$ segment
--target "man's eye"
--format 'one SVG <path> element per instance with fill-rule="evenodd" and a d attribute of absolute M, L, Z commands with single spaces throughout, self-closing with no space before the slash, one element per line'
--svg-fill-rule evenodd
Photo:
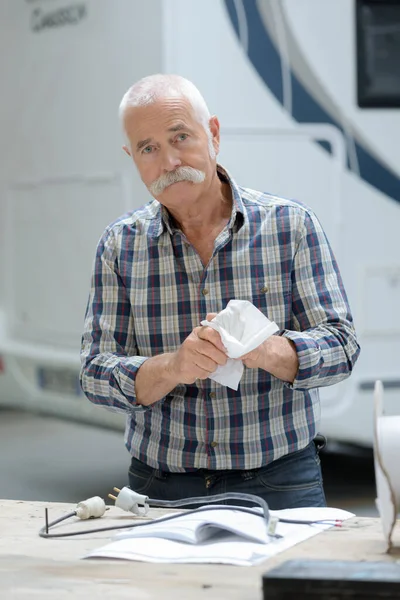
<path fill-rule="evenodd" d="M 178 141 L 183 141 L 187 139 L 188 135 L 189 134 L 183 133 L 181 134 L 179 134 L 177 138 Z"/>
<path fill-rule="evenodd" d="M 146 147 L 142 150 L 143 155 L 144 154 L 150 154 L 152 151 L 152 146 L 148 146 Z"/>

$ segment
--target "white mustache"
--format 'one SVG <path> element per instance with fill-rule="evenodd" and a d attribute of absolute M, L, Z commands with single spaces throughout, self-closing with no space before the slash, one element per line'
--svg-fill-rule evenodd
<path fill-rule="evenodd" d="M 188 181 L 196 184 L 204 182 L 205 176 L 205 172 L 190 167 L 184 166 L 178 168 L 171 172 L 168 172 L 162 175 L 149 186 L 149 190 L 152 195 L 156 197 L 162 193 L 168 186 L 181 181 Z"/>

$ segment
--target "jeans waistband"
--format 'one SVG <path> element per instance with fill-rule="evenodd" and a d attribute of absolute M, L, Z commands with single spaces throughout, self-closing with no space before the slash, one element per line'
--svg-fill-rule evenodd
<path fill-rule="evenodd" d="M 184 473 L 174 473 L 163 471 L 159 469 L 153 469 L 154 476 L 158 479 L 163 480 L 167 480 L 170 476 L 193 475 L 200 475 L 206 479 L 215 480 L 215 481 L 221 477 L 232 477 L 239 476 L 245 480 L 250 480 L 257 476 L 257 475 L 261 468 L 255 468 L 257 469 L 243 470 L 214 470 L 200 469 Z"/>

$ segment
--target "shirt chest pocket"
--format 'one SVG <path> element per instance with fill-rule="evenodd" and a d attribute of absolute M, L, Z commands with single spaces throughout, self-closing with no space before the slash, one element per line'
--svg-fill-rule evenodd
<path fill-rule="evenodd" d="M 262 281 L 251 281 L 249 287 L 235 295 L 236 299 L 251 301 L 268 319 L 275 322 L 280 329 L 288 328 L 291 317 L 291 284 L 287 279 L 278 277 L 271 277 Z"/>

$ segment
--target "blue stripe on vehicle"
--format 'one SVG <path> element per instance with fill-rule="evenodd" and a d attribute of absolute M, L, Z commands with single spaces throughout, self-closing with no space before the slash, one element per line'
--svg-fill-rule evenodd
<path fill-rule="evenodd" d="M 279 102 L 283 105 L 283 90 L 281 64 L 281 58 L 264 25 L 255 0 L 244 0 L 243 7 L 246 15 L 249 38 L 248 49 L 248 57 L 262 79 Z M 359 176 L 366 182 L 396 201 L 400 202 L 400 178 L 361 144 L 355 141 L 355 145 L 359 166 Z M 343 128 L 311 95 L 291 71 L 292 97 L 292 116 L 298 123 L 327 123 L 335 126 L 344 133 Z M 239 39 L 239 27 L 234 0 L 224 0 L 227 11 L 235 32 Z M 328 145 L 321 143 L 320 145 L 326 150 L 331 151 Z"/>

